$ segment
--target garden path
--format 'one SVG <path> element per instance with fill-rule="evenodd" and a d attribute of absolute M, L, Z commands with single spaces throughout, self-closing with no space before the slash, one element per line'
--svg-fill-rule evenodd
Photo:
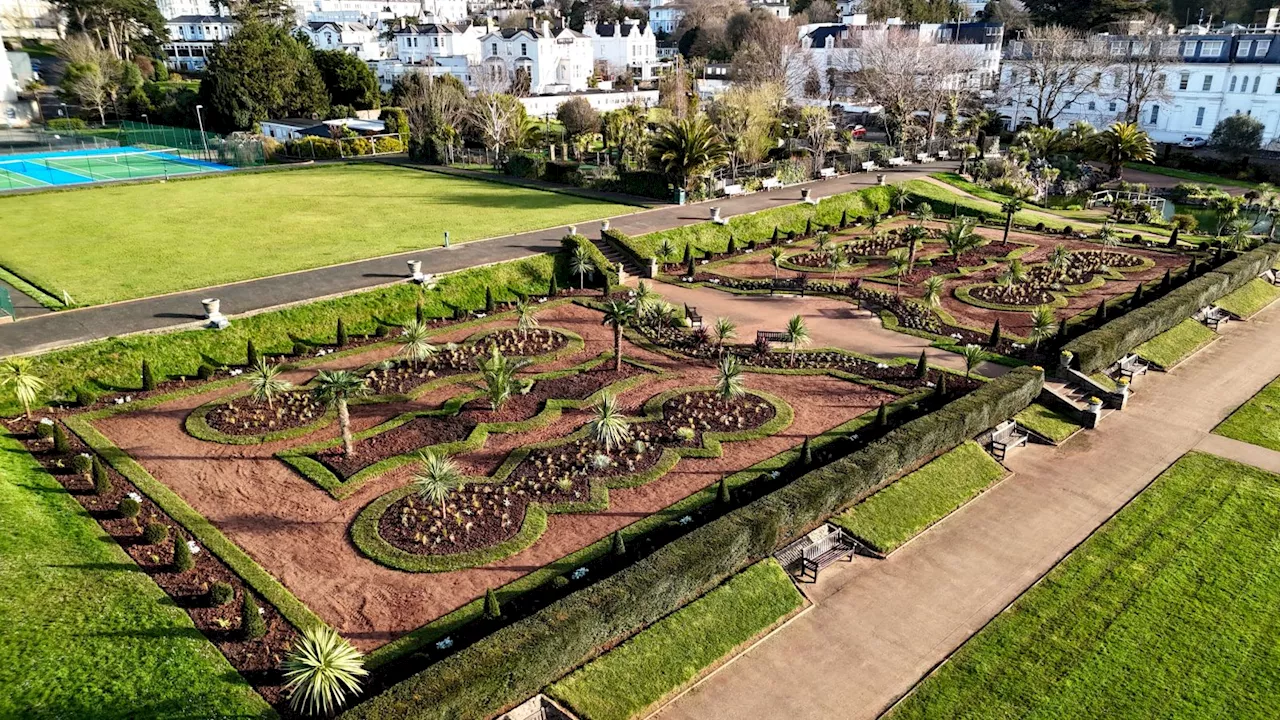
<path fill-rule="evenodd" d="M 818 584 L 804 588 L 817 602 L 816 607 L 684 695 L 658 714 L 664 720 L 729 717 L 876 718 L 1047 572 L 1179 457 L 1196 448 L 1220 449 L 1208 434 L 1220 421 L 1280 373 L 1280 309 L 1273 305 L 1249 322 L 1234 324 L 1213 344 L 1168 374 L 1154 373 L 1139 378 L 1128 410 L 1108 416 L 1099 430 L 1084 432 L 1060 447 L 1034 446 L 1013 452 L 1006 464 L 1016 473 L 882 561 L 863 559 L 826 570 Z"/>

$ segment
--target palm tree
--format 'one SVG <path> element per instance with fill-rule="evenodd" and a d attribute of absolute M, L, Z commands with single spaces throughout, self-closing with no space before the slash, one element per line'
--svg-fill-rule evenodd
<path fill-rule="evenodd" d="M 1002 244 L 1007 244 L 1009 234 L 1011 230 L 1015 214 L 1021 210 L 1023 206 L 1023 199 L 1014 196 L 1002 204 L 1002 210 L 1006 216 L 1006 221 L 1003 233 Z"/>
<path fill-rule="evenodd" d="M 1228 242 L 1229 246 L 1234 250 L 1241 250 L 1249 244 L 1248 232 L 1252 225 L 1246 220 L 1238 220 L 1231 224 L 1232 233 Z"/>
<path fill-rule="evenodd" d="M 704 115 L 699 114 L 682 119 L 672 120 L 661 127 L 651 144 L 651 154 L 656 165 L 666 173 L 677 187 L 689 190 L 697 179 L 725 163 L 728 157 L 728 148 L 719 131 Z"/>
<path fill-rule="evenodd" d="M 784 253 L 783 248 L 774 246 L 770 251 L 770 256 L 774 271 L 774 279 L 776 282 Z"/>
<path fill-rule="evenodd" d="M 276 396 L 292 389 L 294 385 L 280 377 L 281 369 L 279 365 L 270 365 L 264 357 L 259 357 L 256 364 L 247 374 L 251 395 L 256 402 L 266 402 L 270 408 L 274 409 L 273 401 Z"/>
<path fill-rule="evenodd" d="M 1034 348 L 1038 351 L 1038 344 L 1042 340 L 1053 336 L 1057 329 L 1057 322 L 1052 308 L 1046 305 L 1040 305 L 1033 309 L 1031 313 L 1032 326 L 1030 336 L 1034 343 Z"/>
<path fill-rule="evenodd" d="M 1099 232 L 1099 240 L 1103 247 L 1110 248 L 1120 245 L 1120 238 L 1109 223 L 1104 225 Z"/>
<path fill-rule="evenodd" d="M 306 629 L 297 639 L 282 663 L 291 709 L 310 715 L 330 715 L 345 704 L 348 696 L 358 694 L 361 688 L 361 679 L 369 674 L 364 665 L 363 655 L 329 625 L 319 624 Z"/>
<path fill-rule="evenodd" d="M 1064 245 L 1056 245 L 1052 250 L 1048 259 L 1048 264 L 1050 268 L 1056 276 L 1061 276 L 1067 268 L 1070 261 L 1070 252 Z"/>
<path fill-rule="evenodd" d="M 1017 285 L 1026 281 L 1028 276 L 1025 266 L 1020 258 L 1014 258 L 1008 263 L 1007 271 L 1011 284 Z"/>
<path fill-rule="evenodd" d="M 902 236 L 908 241 L 909 257 L 914 266 L 918 243 L 927 236 L 928 232 L 922 225 L 913 224 L 903 229 Z"/>
<path fill-rule="evenodd" d="M 531 362 L 526 359 L 511 360 L 502 354 L 496 345 L 492 345 L 489 358 L 477 358 L 476 363 L 481 375 L 481 388 L 487 396 L 492 410 L 496 411 L 515 393 L 518 387 L 517 374 Z"/>
<path fill-rule="evenodd" d="M 1093 136 L 1089 142 L 1089 148 L 1094 157 L 1108 164 L 1110 176 L 1121 180 L 1124 164 L 1130 162 L 1149 162 L 1155 159 L 1155 149 L 1150 137 L 1134 123 L 1124 123 L 1118 122 L 1111 125 L 1108 129 Z"/>
<path fill-rule="evenodd" d="M 575 245 L 570 257 L 569 268 L 571 273 L 579 275 L 580 286 L 580 290 L 583 290 L 585 286 L 585 276 L 594 272 L 590 258 L 585 248 L 581 245 Z"/>
<path fill-rule="evenodd" d="M 368 387 L 366 380 L 350 371 L 342 370 L 320 370 L 314 381 L 314 395 L 324 406 L 336 408 L 338 417 L 344 454 L 348 456 L 353 453 L 353 445 L 348 407 L 348 400 L 366 394 Z"/>
<path fill-rule="evenodd" d="M 815 249 L 820 253 L 825 253 L 830 249 L 832 240 L 829 233 L 823 232 L 819 232 L 815 244 Z"/>
<path fill-rule="evenodd" d="M 939 307 L 941 303 L 944 286 L 944 280 L 940 277 L 935 275 L 929 277 L 923 284 L 924 288 L 922 298 L 927 305 L 931 307 Z"/>
<path fill-rule="evenodd" d="M 634 293 L 634 302 L 637 315 L 643 314 L 649 305 L 659 300 L 660 296 L 657 292 L 653 290 L 651 285 L 643 280 L 640 280 Z"/>
<path fill-rule="evenodd" d="M 717 369 L 717 376 L 716 389 L 719 396 L 726 400 L 742 395 L 744 391 L 744 384 L 743 371 L 740 362 L 736 356 L 730 355 L 721 359 Z"/>
<path fill-rule="evenodd" d="M 636 316 L 635 306 L 612 299 L 605 307 L 603 313 L 602 324 L 609 325 L 613 328 L 614 342 L 614 370 L 619 373 L 622 369 L 622 342 L 623 328 L 634 320 Z"/>
<path fill-rule="evenodd" d="M 441 518 L 446 516 L 446 501 L 449 493 L 457 489 L 462 485 L 464 477 L 456 462 L 446 455 L 426 451 L 419 454 L 420 470 L 413 475 L 412 482 L 418 495 L 425 500 L 440 506 Z"/>
<path fill-rule="evenodd" d="M 910 193 L 904 185 L 900 184 L 893 184 L 888 187 L 888 198 L 891 206 L 897 206 L 899 214 L 905 212 L 905 205 L 910 197 Z"/>
<path fill-rule="evenodd" d="M 962 220 L 959 220 L 948 224 L 947 228 L 943 231 L 942 238 L 946 244 L 949 252 L 958 262 L 963 255 L 976 248 L 981 242 L 981 237 L 974 232 L 971 224 Z"/>
<path fill-rule="evenodd" d="M 515 307 L 517 318 L 517 323 L 516 327 L 517 331 L 521 333 L 522 337 L 527 337 L 528 333 L 539 326 L 539 322 L 536 317 L 534 307 L 524 299 L 517 299 Z"/>
<path fill-rule="evenodd" d="M 658 254 L 664 264 L 670 261 L 671 256 L 675 254 L 676 250 L 669 238 L 664 238 L 658 249 Z"/>
<path fill-rule="evenodd" d="M 971 377 L 972 370 L 978 365 L 985 361 L 988 357 L 987 353 L 978 345 L 974 344 L 969 344 L 961 348 L 960 354 L 964 360 L 966 369 L 966 378 Z"/>
<path fill-rule="evenodd" d="M 629 421 L 620 410 L 616 396 L 606 391 L 593 407 L 594 416 L 586 425 L 587 432 L 592 439 L 605 447 L 606 452 L 611 452 L 616 447 L 622 446 L 630 436 Z"/>
<path fill-rule="evenodd" d="M 900 286 L 902 278 L 912 270 L 913 264 L 907 254 L 899 248 L 889 252 L 890 271 L 895 276 L 895 295 L 900 295 Z"/>
<path fill-rule="evenodd" d="M 736 325 L 733 321 L 726 317 L 718 317 L 713 325 L 713 332 L 720 352 L 723 353 L 727 341 L 736 338 Z"/>
<path fill-rule="evenodd" d="M 835 247 L 827 263 L 827 267 L 833 272 L 833 280 L 838 284 L 841 272 L 849 268 L 851 264 L 843 247 Z"/>
<path fill-rule="evenodd" d="M 811 339 L 811 337 L 802 317 L 799 315 L 795 315 L 789 320 L 787 326 L 788 342 L 790 346 L 790 364 L 794 366 L 796 352 L 801 347 L 808 345 Z"/>
<path fill-rule="evenodd" d="M 16 357 L 8 360 L 0 365 L 0 388 L 12 386 L 14 394 L 23 407 L 26 418 L 31 419 L 31 406 L 37 401 L 39 394 L 46 387 L 43 379 L 32 373 L 30 360 L 26 358 Z"/>
<path fill-rule="evenodd" d="M 399 340 L 401 347 L 397 354 L 406 357 L 417 367 L 421 362 L 428 361 L 437 353 L 438 348 L 429 341 L 429 330 L 426 324 L 415 319 L 407 323 L 403 326 Z"/>

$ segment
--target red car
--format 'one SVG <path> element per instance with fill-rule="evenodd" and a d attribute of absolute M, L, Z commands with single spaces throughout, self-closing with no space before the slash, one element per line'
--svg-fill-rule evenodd
<path fill-rule="evenodd" d="M 865 127 L 861 125 L 855 125 L 850 131 L 852 137 L 856 139 L 861 138 L 865 136 L 867 131 Z"/>

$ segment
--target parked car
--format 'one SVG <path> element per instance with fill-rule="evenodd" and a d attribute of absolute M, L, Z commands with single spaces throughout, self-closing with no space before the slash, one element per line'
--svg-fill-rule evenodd
<path fill-rule="evenodd" d="M 1195 148 L 1204 147 L 1207 143 L 1207 139 L 1200 136 L 1185 136 L 1179 143 L 1179 147 L 1186 148 Z"/>
<path fill-rule="evenodd" d="M 867 130 L 863 125 L 859 124 L 853 126 L 850 130 L 851 136 L 856 139 L 859 139 L 865 137 Z"/>

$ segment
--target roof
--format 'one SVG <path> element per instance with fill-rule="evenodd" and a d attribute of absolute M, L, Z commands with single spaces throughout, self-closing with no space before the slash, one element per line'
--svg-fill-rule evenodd
<path fill-rule="evenodd" d="M 186 15 L 179 16 L 166 20 L 166 24 L 195 24 L 212 23 L 235 24 L 236 20 L 232 17 L 212 15 Z"/>
<path fill-rule="evenodd" d="M 640 23 L 597 23 L 595 26 L 595 32 L 598 37 L 612 37 L 616 35 L 623 37 L 629 37 L 633 32 L 637 34 L 643 34 L 648 23 Z"/>
<path fill-rule="evenodd" d="M 847 27 L 843 25 L 826 25 L 815 29 L 809 33 L 812 43 L 812 47 L 817 48 L 825 47 L 828 38 L 833 38 L 838 41 L 844 35 Z"/>
<path fill-rule="evenodd" d="M 469 26 L 465 24 L 429 23 L 420 23 L 396 31 L 396 35 L 407 34 L 432 35 L 457 34 L 462 34 L 466 32 Z"/>
<path fill-rule="evenodd" d="M 332 21 L 319 21 L 317 22 L 308 22 L 307 25 L 313 31 L 317 31 L 326 26 L 332 26 L 340 32 L 345 32 L 349 31 L 356 32 L 370 32 L 370 28 L 361 23 Z"/>
<path fill-rule="evenodd" d="M 262 122 L 300 129 L 309 129 L 323 124 L 323 122 L 317 120 L 306 118 L 285 118 L 281 119 L 271 119 Z"/>

